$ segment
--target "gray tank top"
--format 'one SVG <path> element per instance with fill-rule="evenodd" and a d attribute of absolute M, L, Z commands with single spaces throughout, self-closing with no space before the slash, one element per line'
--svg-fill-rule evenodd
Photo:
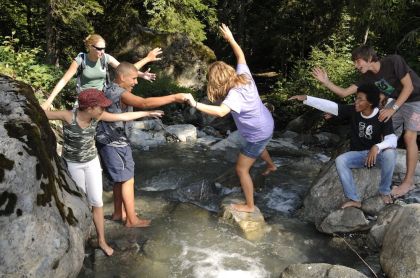
<path fill-rule="evenodd" d="M 63 146 L 63 157 L 68 161 L 81 163 L 88 162 L 95 158 L 97 155 L 97 151 L 95 145 L 95 141 L 94 137 L 96 132 L 96 128 L 98 121 L 93 118 L 89 126 L 85 128 L 81 128 L 76 121 L 76 117 L 78 110 L 74 110 L 71 124 L 67 124 L 63 125 L 63 135 L 64 139 Z"/>
<path fill-rule="evenodd" d="M 126 121 L 110 122 L 100 121 L 98 125 L 97 130 L 96 141 L 101 144 L 116 147 L 121 147 L 129 145 L 129 139 L 126 137 L 132 127 L 132 121 Z M 112 101 L 112 104 L 105 110 L 110 113 L 118 113 L 131 112 L 133 111 L 133 107 L 125 105 L 121 103 L 121 96 L 126 90 L 115 83 L 111 83 L 111 85 L 105 89 L 105 93 L 106 97 Z"/>

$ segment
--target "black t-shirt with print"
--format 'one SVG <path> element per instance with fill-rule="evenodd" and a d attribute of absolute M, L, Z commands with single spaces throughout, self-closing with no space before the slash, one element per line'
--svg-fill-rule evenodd
<path fill-rule="evenodd" d="M 350 149 L 352 151 L 357 151 L 368 150 L 374 145 L 383 141 L 383 138 L 388 135 L 393 133 L 392 119 L 386 122 L 380 122 L 378 118 L 379 116 L 379 112 L 374 116 L 370 118 L 366 118 L 362 117 L 361 113 L 356 111 L 354 105 L 344 105 L 338 104 L 338 116 L 342 118 L 348 118 L 351 120 Z"/>
<path fill-rule="evenodd" d="M 362 75 L 360 79 L 355 85 L 359 87 L 361 84 L 368 83 L 373 83 L 379 88 L 381 92 L 387 96 L 392 98 L 397 99 L 402 89 L 402 85 L 400 81 L 408 72 L 410 76 L 414 87 L 414 88 L 412 93 L 406 102 L 420 101 L 420 79 L 418 75 L 412 70 L 401 56 L 397 55 L 390 55 L 385 57 L 380 60 L 380 69 L 378 73 L 374 73 L 369 71 Z"/>

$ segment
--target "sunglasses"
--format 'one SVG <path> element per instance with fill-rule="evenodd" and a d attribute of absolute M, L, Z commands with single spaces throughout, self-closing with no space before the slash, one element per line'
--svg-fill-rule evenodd
<path fill-rule="evenodd" d="M 105 47 L 100 48 L 102 47 L 96 47 L 95 45 L 91 45 L 92 47 L 99 51 L 104 51 L 105 49 Z"/>

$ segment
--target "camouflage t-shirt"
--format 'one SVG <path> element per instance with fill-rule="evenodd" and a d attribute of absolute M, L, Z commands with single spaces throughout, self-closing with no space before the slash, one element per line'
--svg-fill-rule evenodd
<path fill-rule="evenodd" d="M 73 118 L 71 124 L 67 124 L 63 125 L 63 135 L 64 139 L 63 146 L 63 157 L 68 161 L 80 163 L 89 162 L 97 156 L 97 151 L 95 145 L 95 141 L 94 137 L 96 132 L 96 128 L 99 121 L 93 118 L 89 126 L 85 128 L 81 128 L 78 124 L 76 120 L 77 110 L 73 111 L 73 112 Z"/>

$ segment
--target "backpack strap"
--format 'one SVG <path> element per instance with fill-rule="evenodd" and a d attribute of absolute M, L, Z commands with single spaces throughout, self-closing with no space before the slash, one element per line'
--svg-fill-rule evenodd
<path fill-rule="evenodd" d="M 86 68 L 86 53 L 80 52 L 77 57 L 81 57 L 81 62 L 77 70 L 77 77 L 76 90 L 79 95 L 81 91 L 81 78 L 83 70 Z"/>
<path fill-rule="evenodd" d="M 105 91 L 105 87 L 106 89 L 111 83 L 108 67 L 108 54 L 104 53 L 100 60 L 101 62 L 101 66 L 104 71 L 105 69 L 106 75 L 105 81 L 104 83 L 104 87 L 103 91 Z"/>

